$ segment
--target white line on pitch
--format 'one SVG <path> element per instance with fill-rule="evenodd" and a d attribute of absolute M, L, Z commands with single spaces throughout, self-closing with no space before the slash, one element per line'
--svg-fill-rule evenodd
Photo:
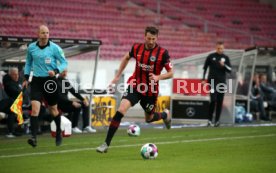
<path fill-rule="evenodd" d="M 183 143 L 202 142 L 214 141 L 231 140 L 244 139 L 257 138 L 268 137 L 272 137 L 276 136 L 276 134 L 269 134 L 265 135 L 249 136 L 230 137 L 211 138 L 203 139 L 182 140 L 171 141 L 157 142 L 154 143 L 158 145 L 169 144 Z M 43 152 L 31 153 L 18 154 L 10 155 L 0 155 L 0 159 L 7 158 L 23 157 L 28 156 L 34 156 L 41 155 L 54 154 L 67 153 L 83 151 L 94 150 L 97 148 L 92 148 L 88 147 L 90 148 L 83 148 L 66 150 L 56 151 Z M 135 147 L 143 145 L 144 144 L 133 144 L 129 145 L 125 145 L 111 146 L 108 148 L 122 148 Z"/>

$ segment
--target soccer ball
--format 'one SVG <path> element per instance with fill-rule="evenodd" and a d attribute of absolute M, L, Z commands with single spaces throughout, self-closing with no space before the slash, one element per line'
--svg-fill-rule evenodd
<path fill-rule="evenodd" d="M 144 159 L 153 159 L 157 158 L 158 154 L 158 149 L 156 145 L 152 143 L 148 143 L 144 145 L 143 145 L 141 149 L 141 155 L 143 158 Z"/>
<path fill-rule="evenodd" d="M 140 134 L 140 127 L 138 125 L 134 124 L 133 124 L 129 126 L 127 130 L 128 135 L 131 136 L 139 136 Z"/>

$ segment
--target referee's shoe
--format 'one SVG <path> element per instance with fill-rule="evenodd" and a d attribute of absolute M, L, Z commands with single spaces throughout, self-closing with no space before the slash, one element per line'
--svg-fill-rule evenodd
<path fill-rule="evenodd" d="M 33 147 L 34 149 L 37 145 L 37 142 L 35 138 L 32 138 L 28 139 L 27 143 Z"/>

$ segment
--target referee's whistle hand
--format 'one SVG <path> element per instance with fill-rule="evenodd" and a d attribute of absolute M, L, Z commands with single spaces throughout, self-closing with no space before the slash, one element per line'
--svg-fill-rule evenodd
<path fill-rule="evenodd" d="M 118 82 L 120 78 L 120 76 L 115 76 L 115 77 L 111 82 L 109 85 L 110 87 L 114 86 L 114 84 L 118 83 Z"/>

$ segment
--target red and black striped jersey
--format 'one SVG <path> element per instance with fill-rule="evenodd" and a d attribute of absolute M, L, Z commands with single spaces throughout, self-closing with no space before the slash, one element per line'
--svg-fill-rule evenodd
<path fill-rule="evenodd" d="M 141 44 L 135 43 L 137 44 L 134 44 L 130 52 L 129 51 L 129 56 L 136 59 L 136 61 L 135 70 L 133 74 L 128 80 L 128 84 L 130 85 L 137 90 L 137 91 L 146 96 L 158 96 L 159 90 L 159 83 L 154 83 L 154 81 L 150 81 L 149 76 L 150 73 L 152 73 L 159 76 L 164 66 L 167 71 L 169 71 L 172 69 L 172 65 L 170 61 L 170 57 L 168 51 L 165 49 L 156 44 L 156 46 L 152 49 L 147 49 L 145 48 L 145 44 Z"/>

